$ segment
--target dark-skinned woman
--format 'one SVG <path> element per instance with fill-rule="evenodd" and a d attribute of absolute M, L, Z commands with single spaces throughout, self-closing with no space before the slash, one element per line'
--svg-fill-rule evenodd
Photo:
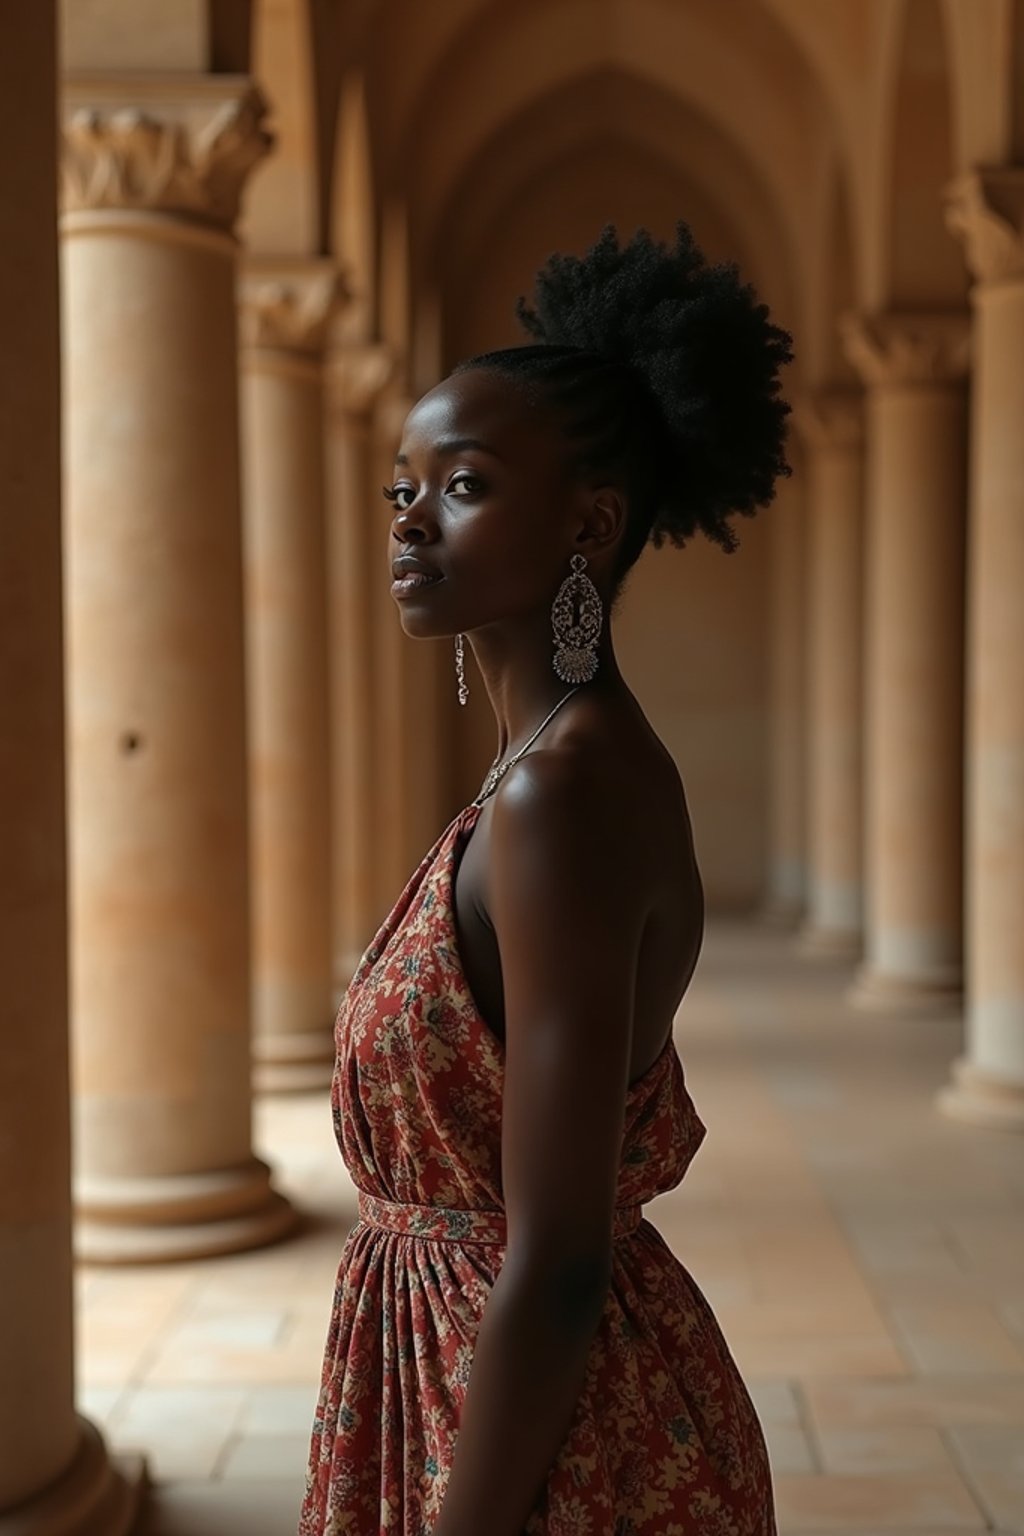
<path fill-rule="evenodd" d="M 332 1104 L 340 1151 L 359 1192 L 359 1216 L 342 1249 L 298 1536 L 772 1536 L 776 1529 L 766 1445 L 750 1398 L 707 1300 L 640 1208 L 680 1182 L 704 1135 L 673 1040 L 673 1020 L 696 966 L 703 933 L 703 899 L 683 784 L 617 666 L 609 617 L 646 543 L 681 545 L 699 530 L 729 551 L 737 544 L 728 519 L 767 504 L 786 465 L 778 368 L 791 359 L 790 341 L 731 265 L 708 266 L 682 223 L 669 247 L 641 232 L 623 247 L 611 227 L 584 258 L 552 256 L 519 314 L 533 342 L 466 360 L 409 413 L 396 463 L 386 561 L 401 624 L 410 637 L 454 637 L 458 696 L 466 701 L 465 649 L 470 648 L 497 722 L 497 755 L 479 791 L 427 851 L 364 955 L 339 1010 Z"/>

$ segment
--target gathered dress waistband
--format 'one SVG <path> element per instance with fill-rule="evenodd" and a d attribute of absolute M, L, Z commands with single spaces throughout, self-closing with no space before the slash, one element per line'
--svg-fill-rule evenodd
<path fill-rule="evenodd" d="M 364 1225 L 431 1240 L 505 1245 L 507 1238 L 506 1214 L 503 1208 L 458 1208 L 389 1201 L 360 1190 L 358 1194 L 359 1221 Z M 642 1203 L 615 1206 L 612 1237 L 621 1238 L 636 1230 L 642 1219 Z"/>

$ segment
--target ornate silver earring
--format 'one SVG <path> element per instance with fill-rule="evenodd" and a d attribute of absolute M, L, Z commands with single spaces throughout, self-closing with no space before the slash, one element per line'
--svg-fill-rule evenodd
<path fill-rule="evenodd" d="M 597 641 L 601 630 L 603 607 L 597 588 L 585 572 L 587 558 L 577 551 L 571 558 L 572 573 L 563 580 L 552 606 L 552 625 L 555 643 L 553 667 L 557 675 L 564 681 L 578 684 L 592 679 L 598 670 Z"/>
<path fill-rule="evenodd" d="M 455 664 L 458 683 L 458 701 L 460 705 L 466 705 L 468 698 L 469 692 L 465 677 L 464 662 L 464 635 L 460 633 L 456 635 L 455 646 Z"/>

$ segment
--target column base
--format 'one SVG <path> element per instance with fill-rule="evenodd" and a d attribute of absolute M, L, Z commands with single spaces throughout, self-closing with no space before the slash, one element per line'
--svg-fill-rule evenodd
<path fill-rule="evenodd" d="M 951 1118 L 989 1128 L 1020 1132 L 1024 1132 L 1024 1083 L 998 1078 L 986 1073 L 962 1057 L 954 1062 L 951 1070 L 952 1082 L 938 1093 L 936 1101 L 941 1111 Z"/>
<path fill-rule="evenodd" d="M 269 1166 L 255 1157 L 245 1166 L 189 1175 L 132 1179 L 76 1180 L 75 1258 L 90 1263 L 112 1265 L 194 1259 L 266 1246 L 293 1232 L 299 1217 L 288 1201 L 271 1187 Z"/>
<path fill-rule="evenodd" d="M 858 931 L 818 926 L 811 920 L 799 930 L 796 938 L 796 952 L 803 957 L 854 961 L 859 960 L 863 952 L 863 935 Z"/>
<path fill-rule="evenodd" d="M 93 1424 L 79 1415 L 80 1443 L 72 1463 L 58 1479 L 37 1496 L 9 1511 L 0 1511 L 0 1536 L 128 1536 L 135 1531 L 149 1485 L 145 1462 L 141 1455 L 109 1456 L 102 1437 Z"/>
<path fill-rule="evenodd" d="M 297 1092 L 329 1088 L 332 1080 L 336 1053 L 333 1024 L 318 1030 L 259 1037 L 254 1042 L 252 1078 L 254 1088 L 259 1092 Z"/>
<path fill-rule="evenodd" d="M 937 976 L 933 979 L 910 979 L 879 973 L 866 964 L 855 978 L 846 995 L 846 1002 L 852 1007 L 863 1011 L 913 1015 L 957 1012 L 962 1006 L 962 988 L 959 978 Z"/>

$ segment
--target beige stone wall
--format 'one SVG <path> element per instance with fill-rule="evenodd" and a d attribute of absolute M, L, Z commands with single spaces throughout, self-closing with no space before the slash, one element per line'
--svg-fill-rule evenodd
<path fill-rule="evenodd" d="M 670 546 L 646 551 L 633 574 L 618 626 L 618 649 L 622 666 L 651 722 L 671 752 L 683 778 L 694 826 L 695 841 L 708 903 L 716 909 L 749 909 L 761 899 L 767 876 L 769 833 L 769 579 L 769 527 L 766 520 L 743 525 L 741 549 L 731 556 L 700 539 L 677 551 Z"/>

